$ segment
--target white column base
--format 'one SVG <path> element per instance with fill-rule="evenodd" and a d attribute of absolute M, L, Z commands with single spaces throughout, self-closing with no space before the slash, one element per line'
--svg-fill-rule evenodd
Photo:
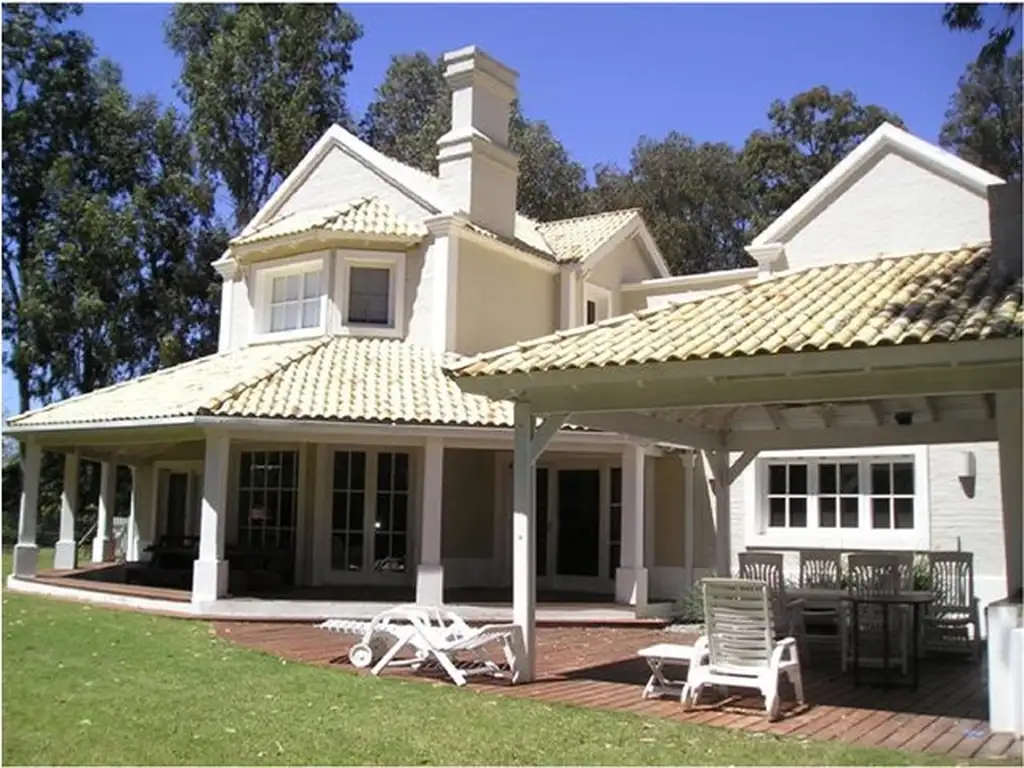
<path fill-rule="evenodd" d="M 443 593 L 444 579 L 444 566 L 420 564 L 417 568 L 416 603 L 422 605 L 443 605 L 444 601 Z"/>
<path fill-rule="evenodd" d="M 615 601 L 619 603 L 637 606 L 639 608 L 645 607 L 648 603 L 648 572 L 646 568 L 636 569 L 628 567 L 621 567 L 616 569 L 615 580 Z"/>
<path fill-rule="evenodd" d="M 77 566 L 77 542 L 73 540 L 59 540 L 55 545 L 54 568 L 58 570 L 74 570 Z"/>
<path fill-rule="evenodd" d="M 97 536 L 93 539 L 92 546 L 92 555 L 91 559 L 92 563 L 97 564 L 106 562 L 111 559 L 109 551 L 111 540 L 105 537 Z"/>
<path fill-rule="evenodd" d="M 13 553 L 13 575 L 20 578 L 32 578 L 36 576 L 38 564 L 38 546 L 34 544 L 16 544 Z"/>
<path fill-rule="evenodd" d="M 195 603 L 211 602 L 227 595 L 228 579 L 228 560 L 196 560 L 194 564 L 193 583 L 191 601 Z"/>
<path fill-rule="evenodd" d="M 1011 733 L 1020 736 L 1024 731 L 1024 658 L 1024 607 L 1004 599 L 991 604 L 986 609 L 988 629 L 987 645 L 989 713 L 991 731 Z"/>

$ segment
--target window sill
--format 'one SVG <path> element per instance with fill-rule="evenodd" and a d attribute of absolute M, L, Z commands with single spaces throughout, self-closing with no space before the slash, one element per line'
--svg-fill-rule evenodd
<path fill-rule="evenodd" d="M 285 342 L 316 338 L 325 334 L 322 326 L 316 326 L 318 327 L 308 328 L 290 331 L 254 333 L 250 341 L 251 344 L 260 344 Z"/>
<path fill-rule="evenodd" d="M 358 337 L 391 338 L 399 339 L 403 337 L 400 329 L 392 326 L 391 327 L 368 325 L 345 325 L 340 328 L 338 333 L 343 336 Z"/>
<path fill-rule="evenodd" d="M 857 550 L 924 550 L 929 548 L 929 544 L 927 532 L 919 529 L 888 530 L 840 529 L 810 529 L 798 530 L 781 528 L 753 534 L 745 544 L 749 547 L 768 547 L 780 549 L 794 549 L 811 548 Z"/>

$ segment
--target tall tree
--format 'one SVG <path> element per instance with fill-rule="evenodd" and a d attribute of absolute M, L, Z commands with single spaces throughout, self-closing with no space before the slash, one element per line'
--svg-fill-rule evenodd
<path fill-rule="evenodd" d="M 57 160 L 81 145 L 81 134 L 92 115 L 92 42 L 84 35 L 64 27 L 65 22 L 82 11 L 79 5 L 27 5 L 5 4 L 3 10 L 3 329 L 7 345 L 5 362 L 17 380 L 19 411 L 27 410 L 33 397 L 38 396 L 37 374 L 43 359 L 35 341 L 36 331 L 31 317 L 39 311 L 33 295 L 46 273 L 38 267 L 39 255 L 33 244 L 40 224 L 49 216 L 46 179 Z"/>
<path fill-rule="evenodd" d="M 741 156 L 748 176 L 749 192 L 753 204 L 752 233 L 756 234 L 787 209 L 884 121 L 903 128 L 903 122 L 898 116 L 877 105 L 860 105 L 853 93 L 846 91 L 835 93 L 825 86 L 818 86 L 795 96 L 787 102 L 778 99 L 770 105 L 768 112 L 770 127 L 766 130 L 756 130 L 748 137 Z"/>
<path fill-rule="evenodd" d="M 443 62 L 418 51 L 414 54 L 394 56 L 384 78 L 360 123 L 360 136 L 377 150 L 395 159 L 429 173 L 437 172 L 437 141 L 450 127 L 451 94 L 445 81 Z M 586 169 L 573 160 L 546 123 L 525 118 L 517 103 L 513 105 L 509 128 L 509 146 L 521 157 L 517 206 L 523 214 L 542 221 L 571 217 L 584 213 L 586 208 Z"/>
<path fill-rule="evenodd" d="M 599 167 L 590 205 L 596 211 L 639 206 L 652 234 L 674 274 L 687 274 L 744 266 L 749 261 L 743 249 L 750 206 L 744 194 L 744 174 L 736 152 L 724 143 L 696 143 L 689 137 L 673 132 L 660 141 L 645 137 L 640 140 L 632 152 L 630 168 L 624 171 L 608 166 Z"/>
<path fill-rule="evenodd" d="M 984 63 L 988 60 L 1000 61 L 1005 57 L 1016 36 L 1023 6 L 1019 1 L 1008 3 L 946 3 L 942 18 L 945 25 L 952 30 L 969 31 L 980 31 L 985 25 L 985 10 L 987 6 L 996 5 L 1001 12 L 1001 23 L 990 25 L 988 32 L 989 38 L 979 54 L 979 63 Z"/>
<path fill-rule="evenodd" d="M 175 5 L 165 30 L 171 49 L 183 59 L 179 93 L 190 110 L 193 132 L 203 164 L 223 182 L 233 203 L 235 227 L 240 229 L 252 218 L 284 176 L 290 172 L 313 144 L 333 123 L 350 124 L 345 95 L 346 76 L 352 70 L 352 47 L 363 32 L 351 15 L 334 4 L 181 4 Z"/>
<path fill-rule="evenodd" d="M 982 58 L 968 66 L 964 75 L 960 78 L 957 91 L 952 97 L 940 135 L 940 144 L 970 162 L 1003 178 L 1019 180 L 1022 175 L 1022 116 L 1024 109 L 1022 102 L 1022 55 L 1019 51 L 1015 56 Z"/>

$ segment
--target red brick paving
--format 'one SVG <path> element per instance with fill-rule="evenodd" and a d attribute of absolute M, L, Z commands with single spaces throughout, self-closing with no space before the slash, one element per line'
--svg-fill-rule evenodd
<path fill-rule="evenodd" d="M 798 707 L 791 694 L 783 703 L 783 718 L 772 724 L 764 714 L 763 700 L 744 691 L 730 691 L 727 699 L 716 702 L 710 694 L 702 696 L 701 704 L 685 713 L 672 699 L 641 699 L 641 693 L 648 676 L 646 664 L 634 654 L 638 648 L 659 642 L 689 642 L 693 639 L 649 628 L 565 627 L 538 627 L 537 632 L 537 681 L 520 686 L 474 682 L 475 687 L 500 694 L 565 704 L 669 718 L 676 721 L 869 746 L 877 746 L 943 754 L 960 759 L 981 758 L 1021 764 L 1021 742 L 1003 734 L 991 734 L 988 730 L 983 668 L 967 660 L 943 659 L 923 662 L 919 690 L 886 692 L 866 686 L 854 688 L 849 677 L 839 673 L 837 658 L 830 658 L 827 651 L 816 653 L 813 666 L 804 670 L 806 706 Z M 285 658 L 357 672 L 347 663 L 346 653 L 353 639 L 318 630 L 313 625 L 245 622 L 216 622 L 218 635 L 244 646 L 259 649 Z M 425 679 L 403 669 L 389 674 Z M 883 701 L 888 709 L 875 708 Z"/>

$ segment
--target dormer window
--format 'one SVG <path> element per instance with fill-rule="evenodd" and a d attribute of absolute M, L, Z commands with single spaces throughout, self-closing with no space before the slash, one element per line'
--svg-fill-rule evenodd
<path fill-rule="evenodd" d="M 325 254 L 310 254 L 253 267 L 254 287 L 254 329 L 257 338 L 277 339 L 317 335 L 326 330 L 327 300 L 323 277 L 325 273 Z"/>
<path fill-rule="evenodd" d="M 355 335 L 400 336 L 402 327 L 404 274 L 405 255 L 400 253 L 339 251 L 340 262 L 337 279 L 336 294 L 339 305 L 342 331 Z"/>
<path fill-rule="evenodd" d="M 611 291 L 587 282 L 584 289 L 584 324 L 589 325 L 607 319 L 612 315 L 611 308 Z"/>

